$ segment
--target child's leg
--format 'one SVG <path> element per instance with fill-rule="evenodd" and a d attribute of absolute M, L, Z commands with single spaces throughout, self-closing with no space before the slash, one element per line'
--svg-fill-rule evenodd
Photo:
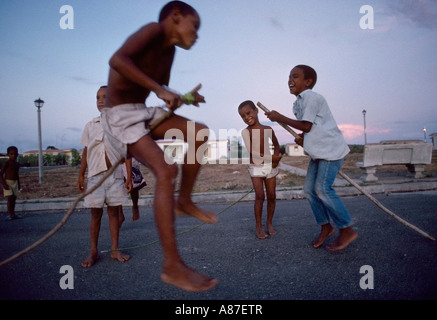
<path fill-rule="evenodd" d="M 337 175 L 343 163 L 343 159 L 332 161 L 320 160 L 317 178 L 315 184 L 315 189 L 318 196 L 322 202 L 328 213 L 330 218 L 336 227 L 340 229 L 340 233 L 334 244 L 327 248 L 332 251 L 342 250 L 353 241 L 357 238 L 357 234 L 351 227 L 352 223 L 352 219 L 341 199 L 337 194 L 335 190 L 332 186 Z"/>
<path fill-rule="evenodd" d="M 111 258 L 123 262 L 129 260 L 130 256 L 125 254 L 118 250 L 119 244 L 119 232 L 121 224 L 120 223 L 120 212 L 121 206 L 108 206 L 107 209 L 109 220 L 109 224 L 111 239 Z"/>
<path fill-rule="evenodd" d="M 100 228 L 102 215 L 103 213 L 103 208 L 91 208 L 91 212 L 90 233 L 90 251 L 89 255 L 86 260 L 81 263 L 81 267 L 88 268 L 93 266 L 98 259 L 98 251 L 97 247 Z"/>
<path fill-rule="evenodd" d="M 13 218 L 15 215 L 15 209 L 16 197 L 15 195 L 12 195 L 5 197 L 7 200 L 7 208 L 9 216 Z"/>
<path fill-rule="evenodd" d="M 275 210 L 276 202 L 276 177 L 272 177 L 274 178 L 267 179 L 265 180 L 265 184 L 267 196 L 267 220 L 266 225 L 270 236 L 272 236 L 276 234 L 276 232 L 273 227 L 272 222 Z"/>
<path fill-rule="evenodd" d="M 258 238 L 261 239 L 266 239 L 268 236 L 265 232 L 263 228 L 262 222 L 262 218 L 263 204 L 265 199 L 264 188 L 263 182 L 264 178 L 258 177 L 251 177 L 252 182 L 255 192 L 254 212 L 255 216 L 256 228 L 256 233 Z"/>
<path fill-rule="evenodd" d="M 197 154 L 200 146 L 204 143 L 206 139 L 201 141 L 196 141 L 199 132 L 203 129 L 202 136 L 207 136 L 208 129 L 206 126 L 197 123 L 188 125 L 189 120 L 185 118 L 175 115 L 164 122 L 152 131 L 152 135 L 155 140 L 164 138 L 167 131 L 173 129 L 178 129 L 183 133 L 185 141 L 189 144 L 182 169 L 182 176 L 178 200 L 175 206 L 175 212 L 180 215 L 184 215 L 187 214 L 197 218 L 202 221 L 208 223 L 217 223 L 217 218 L 215 214 L 209 211 L 203 210 L 198 207 L 192 202 L 191 195 L 195 182 L 201 166 L 198 160 L 198 156 L 203 156 Z"/>
<path fill-rule="evenodd" d="M 123 211 L 123 207 L 121 206 L 119 206 L 118 211 L 118 217 L 119 229 L 120 229 L 122 225 L 125 220 L 124 212 Z"/>
<path fill-rule="evenodd" d="M 329 215 L 319 196 L 317 192 L 316 185 L 319 173 L 319 166 L 320 160 L 314 160 L 310 159 L 308 166 L 307 173 L 304 183 L 304 192 L 312 209 L 315 218 L 318 225 L 323 225 L 329 223 Z"/>
<path fill-rule="evenodd" d="M 154 215 L 163 251 L 164 263 L 161 278 L 164 282 L 168 283 L 189 291 L 202 291 L 210 289 L 216 285 L 217 280 L 210 278 L 195 271 L 187 267 L 182 260 L 178 252 L 175 233 L 174 218 L 174 183 L 177 173 L 177 167 L 166 163 L 164 159 L 164 155 L 162 151 L 152 138 L 151 136 L 147 135 L 135 143 L 128 146 L 129 153 L 144 165 L 148 167 L 155 176 L 156 180 L 154 203 Z"/>
<path fill-rule="evenodd" d="M 130 194 L 132 202 L 132 221 L 140 220 L 138 219 L 140 218 L 139 211 L 138 203 L 139 199 L 139 190 L 135 189 L 133 189 Z"/>
<path fill-rule="evenodd" d="M 306 177 L 304 183 L 304 191 L 307 198 L 309 202 L 316 220 L 317 224 L 321 226 L 320 232 L 317 238 L 313 242 L 313 247 L 316 248 L 320 247 L 328 237 L 332 235 L 335 231 L 331 225 L 329 221 L 329 217 L 328 212 L 319 197 L 316 191 L 316 183 L 318 176 L 320 173 L 319 168 L 320 160 L 313 160 L 311 158 L 309 163 Z"/>

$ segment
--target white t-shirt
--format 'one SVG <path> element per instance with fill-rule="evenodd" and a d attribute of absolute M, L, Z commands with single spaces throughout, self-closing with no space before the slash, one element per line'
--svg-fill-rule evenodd
<path fill-rule="evenodd" d="M 96 117 L 87 123 L 84 129 L 80 140 L 80 144 L 84 145 L 87 149 L 87 168 L 88 172 L 87 176 L 91 177 L 107 170 L 108 170 L 105 159 L 105 146 L 103 142 L 104 136 L 104 132 L 101 123 L 100 117 Z M 117 168 L 114 172 L 114 176 L 117 178 L 122 178 L 123 176 L 121 169 Z"/>
<path fill-rule="evenodd" d="M 350 151 L 350 150 L 341 132 L 338 127 L 325 98 L 321 95 L 309 89 L 307 89 L 298 95 L 293 107 L 293 112 L 298 120 L 312 122 L 312 127 L 309 133 L 304 133 L 304 151 L 314 160 L 320 159 L 332 161 L 344 158 Z"/>

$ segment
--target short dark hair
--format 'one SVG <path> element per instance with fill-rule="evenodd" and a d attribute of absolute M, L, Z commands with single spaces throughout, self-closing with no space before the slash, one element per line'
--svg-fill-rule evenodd
<path fill-rule="evenodd" d="M 304 79 L 309 79 L 313 80 L 310 86 L 311 90 L 314 87 L 317 81 L 317 74 L 315 70 L 311 67 L 306 65 L 298 65 L 294 67 L 302 70 L 304 74 Z"/>
<path fill-rule="evenodd" d="M 168 3 L 161 9 L 161 11 L 159 17 L 159 22 L 163 21 L 163 20 L 169 16 L 173 9 L 178 8 L 181 13 L 183 16 L 190 15 L 197 15 L 197 11 L 192 7 L 184 2 L 180 1 L 172 1 Z"/>
<path fill-rule="evenodd" d="M 247 100 L 243 102 L 239 105 L 238 110 L 241 110 L 245 105 L 249 105 L 253 110 L 256 110 L 257 109 L 253 101 L 249 100 Z"/>
<path fill-rule="evenodd" d="M 9 153 L 11 151 L 16 151 L 18 154 L 18 148 L 15 146 L 9 146 L 7 149 L 7 153 Z"/>

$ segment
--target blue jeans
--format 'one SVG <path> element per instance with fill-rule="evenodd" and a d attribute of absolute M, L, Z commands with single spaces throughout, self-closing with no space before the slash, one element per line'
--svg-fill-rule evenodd
<path fill-rule="evenodd" d="M 321 225 L 332 222 L 336 227 L 340 229 L 348 227 L 352 225 L 352 219 L 340 198 L 332 187 L 332 186 L 337 175 L 343 164 L 343 159 L 332 161 L 322 160 L 320 159 L 316 160 L 310 159 L 306 177 L 304 184 L 304 191 L 311 207 L 317 223 Z"/>

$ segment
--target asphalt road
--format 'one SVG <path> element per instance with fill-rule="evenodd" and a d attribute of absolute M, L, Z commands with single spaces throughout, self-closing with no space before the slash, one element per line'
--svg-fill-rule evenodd
<path fill-rule="evenodd" d="M 102 252 L 96 265 L 89 269 L 81 268 L 80 263 L 89 253 L 89 210 L 84 209 L 76 211 L 62 229 L 37 248 L 0 268 L 0 300 L 182 300 L 186 301 L 195 300 L 236 300 L 241 302 L 259 300 L 435 300 L 437 296 L 437 241 L 432 241 L 400 223 L 384 212 L 363 195 L 342 198 L 354 219 L 359 238 L 342 252 L 332 253 L 325 248 L 313 249 L 310 243 L 319 231 L 306 199 L 277 201 L 274 225 L 279 234 L 266 240 L 257 240 L 254 229 L 253 202 L 241 202 L 231 207 L 223 203 L 201 205 L 221 214 L 216 225 L 201 225 L 193 218 L 177 218 L 177 232 L 185 232 L 178 236 L 179 249 L 186 263 L 193 268 L 220 280 L 218 285 L 210 291 L 199 293 L 190 293 L 160 282 L 162 255 L 159 243 L 151 243 L 158 239 L 151 208 L 141 206 L 141 220 L 132 223 L 130 207 L 125 208 L 126 221 L 121 229 L 120 247 L 132 257 L 127 263 L 112 261 L 108 252 Z M 23 213 L 23 220 L 5 221 L 6 214 L 0 214 L 0 260 L 2 261 L 36 241 L 54 227 L 62 218 L 66 211 L 36 211 Z M 437 237 L 437 191 L 429 191 L 375 196 L 381 203 L 404 219 L 433 236 Z M 105 213 L 99 241 L 100 250 L 110 249 L 108 220 Z M 65 265 L 70 266 L 66 273 L 59 270 Z M 61 283 L 74 288 L 62 288 Z M 334 240 L 336 235 L 326 241 Z"/>

